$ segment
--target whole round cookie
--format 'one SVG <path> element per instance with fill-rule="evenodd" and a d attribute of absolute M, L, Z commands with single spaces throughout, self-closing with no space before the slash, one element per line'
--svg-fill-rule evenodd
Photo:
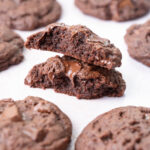
<path fill-rule="evenodd" d="M 23 53 L 23 48 L 24 42 L 21 37 L 10 29 L 5 26 L 0 26 L 0 71 L 7 69 L 9 66 L 14 65 L 19 63 L 23 60 L 23 56 L 22 51 Z"/>
<path fill-rule="evenodd" d="M 0 25 L 4 24 L 11 28 L 21 30 L 31 30 L 35 29 L 39 27 L 45 26 L 56 21 L 60 17 L 61 13 L 61 8 L 57 1 L 55 0 L 0 0 Z"/>
<path fill-rule="evenodd" d="M 93 16 L 94 16 L 101 19 L 107 20 L 124 21 L 134 19 L 142 16 L 148 13 L 150 8 L 150 1 L 148 0 L 75 0 L 75 3 L 83 13 Z"/>
<path fill-rule="evenodd" d="M 106 113 L 101 115 L 98 117 L 87 126 L 83 131 L 77 140 L 75 150 L 149 150 L 150 148 L 150 108 L 128 106 L 126 107 L 122 107 L 114 109 Z"/>
<path fill-rule="evenodd" d="M 0 149 L 3 150 L 61 150 L 66 150 L 71 138 L 72 126 L 70 121 L 66 115 L 55 105 L 40 98 L 36 97 L 28 97 L 21 101 L 14 101 L 10 99 L 0 101 Z"/>
<path fill-rule="evenodd" d="M 128 29 L 126 34 L 125 36 L 125 40 L 128 46 L 128 51 L 131 57 L 132 57 L 140 62 L 141 62 L 146 65 L 150 67 L 150 20 L 145 23 L 140 25 L 133 25 Z"/>

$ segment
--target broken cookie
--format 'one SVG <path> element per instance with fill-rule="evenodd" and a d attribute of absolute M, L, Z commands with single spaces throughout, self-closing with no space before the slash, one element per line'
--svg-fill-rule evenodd
<path fill-rule="evenodd" d="M 81 25 L 69 26 L 60 23 L 56 23 L 48 26 L 47 29 L 41 32 L 34 34 L 29 37 L 28 38 L 25 44 L 26 48 L 32 49 L 31 48 L 44 50 L 62 53 L 62 54 L 73 57 L 87 63 L 102 67 L 104 67 L 108 69 L 112 69 L 116 67 L 120 67 L 121 63 L 122 56 L 120 50 L 110 43 L 110 41 L 106 39 L 100 37 L 94 33 L 89 29 L 86 27 Z"/>
<path fill-rule="evenodd" d="M 58 56 L 50 58 L 44 63 L 40 64 L 33 67 L 26 78 L 25 79 L 25 84 L 36 88 L 53 88 L 57 92 L 75 96 L 78 98 L 90 99 L 95 98 L 99 98 L 105 96 L 115 97 L 119 97 L 123 95 L 126 87 L 123 79 L 121 74 L 113 69 L 109 70 L 105 68 L 99 67 L 85 63 L 83 62 L 68 56 L 65 56 L 61 57 Z"/>
<path fill-rule="evenodd" d="M 80 25 L 70 26 L 60 23 L 55 23 L 48 26 L 46 30 L 32 35 L 28 38 L 25 44 L 26 48 L 32 49 L 31 48 L 43 50 L 56 52 L 64 54 L 66 56 L 60 57 L 58 56 L 50 58 L 45 62 L 41 64 L 34 66 L 29 73 L 25 80 L 25 84 L 31 87 L 46 88 L 53 88 L 57 92 L 75 96 L 80 99 L 82 98 L 86 99 L 90 99 L 99 98 L 105 96 L 111 96 L 118 97 L 123 95 L 125 90 L 126 86 L 121 74 L 113 69 L 116 67 L 120 67 L 121 63 L 122 56 L 120 50 L 111 44 L 109 40 L 102 38 L 98 36 L 85 26 Z"/>

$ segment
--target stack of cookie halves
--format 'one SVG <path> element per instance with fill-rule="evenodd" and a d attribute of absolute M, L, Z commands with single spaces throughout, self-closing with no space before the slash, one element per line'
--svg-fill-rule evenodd
<path fill-rule="evenodd" d="M 50 58 L 45 62 L 37 65 L 33 67 L 25 79 L 25 84 L 37 88 L 53 88 L 57 92 L 75 96 L 78 98 L 90 99 L 99 98 L 105 96 L 115 97 L 119 97 L 123 95 L 126 87 L 125 82 L 122 78 L 122 75 L 113 68 L 117 67 L 121 67 L 121 62 L 122 56 L 120 50 L 111 44 L 109 40 L 102 38 L 98 36 L 86 27 L 81 25 L 69 26 L 59 23 L 55 23 L 49 25 L 44 31 L 31 35 L 27 40 L 25 44 L 26 48 L 31 49 L 39 49 L 47 51 L 51 51 L 61 53 L 65 55 L 61 57 L 57 56 Z"/>

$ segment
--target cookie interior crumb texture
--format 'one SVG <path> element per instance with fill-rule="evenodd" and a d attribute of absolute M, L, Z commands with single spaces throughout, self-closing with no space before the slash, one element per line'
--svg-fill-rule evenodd
<path fill-rule="evenodd" d="M 112 69 L 116 67 L 120 67 L 121 66 L 121 62 L 122 56 L 120 50 L 117 48 L 112 44 L 111 44 L 109 40 L 99 37 L 88 28 L 84 26 L 80 25 L 68 26 L 64 24 L 60 23 L 55 23 L 50 25 L 43 31 L 29 36 L 25 44 L 26 48 L 32 49 L 31 48 L 44 50 L 58 52 L 68 56 L 70 56 L 80 60 L 84 62 L 109 69 Z"/>
<path fill-rule="evenodd" d="M 50 58 L 45 62 L 40 64 L 33 67 L 25 79 L 25 84 L 35 88 L 54 88 L 56 92 L 63 93 L 76 96 L 78 98 L 90 99 L 99 98 L 104 96 L 117 97 L 123 96 L 124 92 L 126 88 L 125 82 L 122 78 L 122 76 L 120 72 L 113 70 L 115 69 L 110 70 L 100 67 L 88 64 L 68 56 L 65 56 L 61 57 L 58 56 Z"/>
<path fill-rule="evenodd" d="M 34 97 L 30 96 L 31 97 L 28 97 L 23 100 L 18 101 L 14 101 L 11 99 L 0 100 L 0 105 L 0 149 L 3 150 L 38 150 L 67 150 L 68 144 L 69 144 L 71 139 L 72 127 L 71 123 L 69 119 L 57 106 L 38 97 Z"/>

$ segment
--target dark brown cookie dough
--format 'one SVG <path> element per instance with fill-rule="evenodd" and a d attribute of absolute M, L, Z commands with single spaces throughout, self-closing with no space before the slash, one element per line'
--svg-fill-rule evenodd
<path fill-rule="evenodd" d="M 72 126 L 70 121 L 66 115 L 56 106 L 55 105 L 40 98 L 36 97 L 28 97 L 24 100 L 20 101 L 14 101 L 10 99 L 0 101 L 0 149 L 3 150 L 61 150 L 66 150 L 71 138 Z"/>
<path fill-rule="evenodd" d="M 150 1 L 148 0 L 75 0 L 75 4 L 86 14 L 97 17 L 98 18 L 106 20 L 124 21 L 134 19 L 142 16 L 148 13 L 150 8 Z"/>
<path fill-rule="evenodd" d="M 90 99 L 95 98 L 99 98 L 105 96 L 115 97 L 119 97 L 123 95 L 126 87 L 125 84 L 124 80 L 122 79 L 122 75 L 118 72 L 114 70 L 110 70 L 103 68 L 87 64 L 75 59 L 68 56 L 65 56 L 61 57 L 57 56 L 55 57 L 49 58 L 46 62 L 35 66 L 32 69 L 29 73 L 25 80 L 25 84 L 30 86 L 33 87 L 37 87 L 45 89 L 46 88 L 54 88 L 55 91 L 58 92 L 76 96 L 78 98 Z"/>
<path fill-rule="evenodd" d="M 102 38 L 93 33 L 91 30 L 84 26 L 80 25 L 70 26 L 66 26 L 68 25 L 58 23 L 54 23 L 54 24 L 49 25 L 45 31 L 34 34 L 30 36 L 25 44 L 26 47 L 30 49 L 31 48 L 40 49 L 50 51 L 58 52 L 68 56 L 70 56 L 85 62 L 110 69 L 120 66 L 122 57 L 120 50 L 117 48 L 112 44 L 111 44 L 109 40 Z"/>
<path fill-rule="evenodd" d="M 128 29 L 126 34 L 125 36 L 125 40 L 128 46 L 128 51 L 131 57 L 132 57 L 140 62 L 141 62 L 146 65 L 150 67 L 150 20 L 148 21 L 144 24 L 138 25 L 133 25 Z"/>
<path fill-rule="evenodd" d="M 61 8 L 59 4 L 58 4 L 56 0 L 0 0 L 0 25 L 4 24 L 11 28 L 21 30 L 31 30 L 35 29 L 39 27 L 45 26 L 56 21 L 58 19 L 59 19 L 61 12 Z"/>
<path fill-rule="evenodd" d="M 76 142 L 75 150 L 149 150 L 150 148 L 150 117 L 150 108 L 139 107 L 127 106 L 129 107 L 124 107 L 115 109 L 108 112 L 98 117 L 93 121 L 86 127 L 78 138 Z"/>
<path fill-rule="evenodd" d="M 3 26 L 0 26 L 0 71 L 7 69 L 9 66 L 14 65 L 20 63 L 23 59 L 23 53 L 22 55 L 23 47 L 24 43 L 20 36 L 8 28 Z"/>

